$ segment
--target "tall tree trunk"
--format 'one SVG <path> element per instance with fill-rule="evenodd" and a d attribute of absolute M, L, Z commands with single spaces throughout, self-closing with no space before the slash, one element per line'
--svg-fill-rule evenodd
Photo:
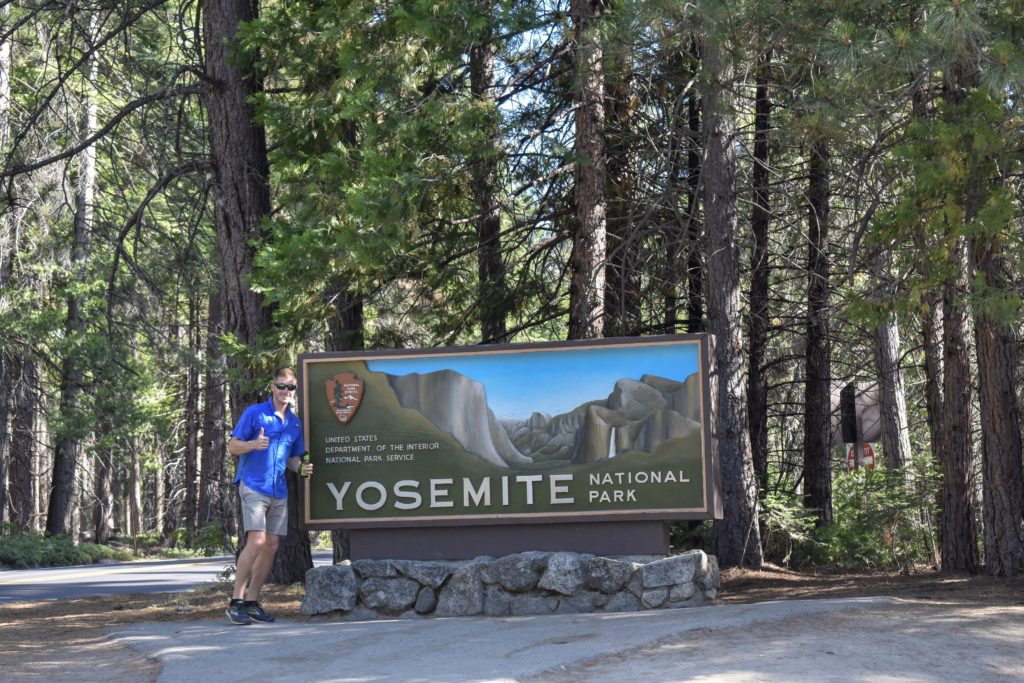
<path fill-rule="evenodd" d="M 134 540 L 144 530 L 142 495 L 142 480 L 140 447 L 136 439 L 132 439 L 130 446 L 129 500 L 129 511 L 128 515 L 129 521 L 128 532 Z"/>
<path fill-rule="evenodd" d="M 201 463 L 201 479 L 199 495 L 199 524 L 206 525 L 219 520 L 226 533 L 233 535 L 238 532 L 234 517 L 234 506 L 230 504 L 230 490 L 225 459 L 226 441 L 224 428 L 226 396 L 225 356 L 220 348 L 219 338 L 223 332 L 223 317 L 219 289 L 215 286 L 209 297 L 207 327 L 205 338 L 205 372 L 202 393 L 203 397 Z"/>
<path fill-rule="evenodd" d="M 84 384 L 83 360 L 75 350 L 69 348 L 61 364 L 60 394 L 61 398 L 60 413 L 65 422 L 55 448 L 51 491 L 47 516 L 47 535 L 66 535 L 72 532 L 72 518 L 77 502 L 76 476 L 81 456 L 81 428 L 78 424 L 77 414 L 81 409 L 79 404 Z M 76 188 L 70 272 L 75 283 L 85 282 L 90 249 L 96 182 L 96 150 L 94 145 L 89 145 L 78 156 L 78 176 Z M 88 60 L 86 92 L 79 140 L 88 140 L 98 128 L 97 119 L 98 109 L 93 85 L 98 79 L 98 60 L 95 54 Z M 70 282 L 65 323 L 65 339 L 73 343 L 86 333 L 86 325 L 83 316 L 81 297 Z M 95 35 L 99 14 L 94 14 L 90 19 L 90 35 Z"/>
<path fill-rule="evenodd" d="M 639 336 L 642 331 L 642 317 L 638 259 L 637 228 L 632 205 L 635 182 L 630 169 L 630 146 L 633 141 L 633 90 L 632 55 L 627 47 L 619 47 L 605 74 L 608 107 L 605 132 L 606 150 L 606 202 L 607 254 L 605 304 L 605 336 Z"/>
<path fill-rule="evenodd" d="M 979 564 L 973 493 L 972 404 L 972 386 L 970 336 L 970 318 L 966 306 L 969 285 L 967 279 L 968 257 L 965 237 L 957 237 L 951 259 L 958 276 L 945 285 L 943 304 L 943 433 L 944 437 L 943 490 L 941 561 L 943 570 L 956 570 L 977 571 Z"/>
<path fill-rule="evenodd" d="M 94 493 L 95 497 L 92 523 L 95 542 L 101 544 L 106 544 L 110 540 L 113 524 L 113 449 L 106 445 L 112 432 L 112 426 L 110 420 L 104 415 L 100 420 L 97 437 L 98 447 L 95 452 L 93 465 L 94 479 Z"/>
<path fill-rule="evenodd" d="M 163 522 L 156 527 L 160 532 L 163 538 L 173 540 L 174 531 L 178 529 L 181 507 L 175 496 L 174 463 L 171 458 L 162 458 L 158 457 L 158 461 L 162 465 L 159 469 L 157 482 L 159 487 L 158 497 L 162 500 L 161 511 Z"/>
<path fill-rule="evenodd" d="M 6 397 L 0 397 L 0 525 L 13 519 L 13 511 L 9 509 L 9 491 L 10 487 L 9 476 L 11 454 L 9 448 L 9 430 L 10 400 Z M 8 365 L 9 361 L 6 353 L 0 349 L 0 381 L 5 386 L 10 386 Z"/>
<path fill-rule="evenodd" d="M 809 169 L 808 204 L 808 295 L 804 437 L 804 468 L 803 473 L 805 506 L 815 511 L 819 525 L 830 523 L 832 518 L 831 460 L 830 456 L 831 428 L 831 370 L 830 366 L 831 344 L 830 336 L 829 231 L 830 190 L 829 185 L 829 144 L 821 137 L 812 140 Z"/>
<path fill-rule="evenodd" d="M 941 470 L 946 460 L 943 427 L 944 380 L 943 375 L 943 323 L 942 316 L 943 296 L 941 292 L 932 290 L 923 296 L 922 337 L 925 365 L 925 387 L 926 419 L 929 431 L 932 459 L 936 469 Z M 930 117 L 932 113 L 928 103 L 928 99 L 921 84 L 925 79 L 915 79 L 916 85 L 911 86 L 911 109 L 913 117 L 920 120 Z M 922 519 L 929 530 L 928 539 L 931 547 L 933 564 L 937 567 L 941 561 L 940 552 L 934 541 L 932 530 L 935 526 L 931 515 L 932 505 L 923 505 L 921 509 Z M 915 246 L 923 252 L 927 249 L 924 230 L 917 230 L 914 235 Z M 942 505 L 942 493 L 936 496 L 934 509 L 940 512 Z M 912 12 L 912 25 L 916 25 L 920 17 L 916 8 Z M 919 490 L 925 489 L 928 482 L 919 480 L 917 484 Z"/>
<path fill-rule="evenodd" d="M 683 100 L 683 93 L 679 92 L 675 97 L 677 104 L 673 109 L 668 130 L 668 168 L 666 174 L 666 194 L 668 198 L 664 212 L 664 217 L 660 222 L 664 234 L 665 258 L 660 287 L 661 301 L 661 332 L 665 334 L 675 333 L 678 320 L 678 307 L 680 299 L 680 286 L 682 275 L 677 263 L 682 243 L 680 212 L 679 207 L 673 200 L 679 195 L 682 179 L 682 165 L 681 160 L 686 139 L 682 124 L 680 105 Z M 676 51 L 669 60 L 668 71 L 676 76 L 670 82 L 675 82 L 682 72 L 684 63 L 681 51 Z"/>
<path fill-rule="evenodd" d="M 687 284 L 686 300 L 687 304 L 687 316 L 686 329 L 688 333 L 698 333 L 704 331 L 704 296 L 705 266 L 701 256 L 705 253 L 702 242 L 704 227 L 699 215 L 700 194 L 698 190 L 701 179 L 702 152 L 697 143 L 701 138 L 700 98 L 697 92 L 693 91 L 687 101 L 688 120 L 690 135 L 690 144 L 687 163 L 687 240 L 688 244 L 686 264 Z M 695 43 L 692 49 L 695 59 L 699 59 L 699 49 Z"/>
<path fill-rule="evenodd" d="M 159 450 L 154 453 L 155 467 L 153 474 L 153 501 L 152 512 L 153 518 L 152 529 L 163 535 L 165 531 L 168 514 L 167 493 L 165 483 L 165 459 Z M 145 528 L 144 521 L 141 526 Z"/>
<path fill-rule="evenodd" d="M 1024 470 L 1022 466 L 1022 442 L 1014 355 L 1015 341 L 1011 327 L 995 319 L 982 309 L 975 322 L 979 376 L 981 423 L 983 438 L 983 509 L 986 574 L 1008 578 L 1024 571 Z M 998 291 L 1008 290 L 1003 274 L 1007 270 L 1004 258 L 992 238 L 976 237 L 973 243 L 974 260 L 980 275 L 984 278 L 986 287 Z"/>
<path fill-rule="evenodd" d="M 263 297 L 251 289 L 248 279 L 253 270 L 254 245 L 262 238 L 261 222 L 270 212 L 271 202 L 265 129 L 256 123 L 251 99 L 262 90 L 262 81 L 254 75 L 256 55 L 240 49 L 234 40 L 239 24 L 257 18 L 256 0 L 212 0 L 204 5 L 204 40 L 208 85 L 206 92 L 209 137 L 214 173 L 215 220 L 222 303 L 224 308 L 225 332 L 233 336 L 237 343 L 254 350 L 259 348 L 261 333 L 271 326 L 271 310 L 263 305 Z M 233 358 L 228 361 L 234 368 L 230 392 L 231 422 L 237 421 L 246 406 L 260 400 L 259 387 L 268 369 L 238 366 L 238 360 Z"/>
<path fill-rule="evenodd" d="M 11 414 L 12 391 L 0 391 L 0 523 L 14 518 L 16 514 L 8 515 L 9 491 L 9 466 L 12 456 L 10 444 L 8 425 Z M 9 136 L 11 100 L 10 74 L 12 62 L 11 36 L 0 36 L 0 155 L 6 156 Z M 11 228 L 10 207 L 0 214 L 0 314 L 6 313 L 10 307 L 7 295 L 13 280 L 13 261 L 17 250 Z M 13 388 L 15 356 L 4 346 L 0 344 L 0 386 Z M 0 26 L 6 28 L 10 12 L 10 6 L 5 2 L 0 9 Z"/>
<path fill-rule="evenodd" d="M 473 162 L 472 192 L 477 211 L 479 302 L 482 343 L 503 343 L 507 341 L 506 317 L 508 306 L 504 265 L 501 248 L 501 219 L 498 202 L 498 164 L 499 134 L 497 118 L 497 105 L 494 95 L 494 50 L 490 29 L 480 42 L 470 47 L 470 79 L 471 93 L 488 112 L 487 127 L 487 146 Z"/>
<path fill-rule="evenodd" d="M 348 290 L 346 285 L 340 284 L 337 289 L 335 315 L 329 320 L 328 329 L 327 347 L 336 351 L 359 350 L 364 348 L 364 330 L 363 301 L 362 297 Z M 346 528 L 331 531 L 333 562 L 338 563 L 351 558 L 351 532 Z"/>
<path fill-rule="evenodd" d="M 602 3 L 589 0 L 571 0 L 571 14 L 574 27 L 577 96 L 575 120 L 576 167 L 575 184 L 576 219 L 570 261 L 571 273 L 569 316 L 569 339 L 601 338 L 604 332 L 606 233 L 606 210 L 605 201 L 606 163 L 604 129 L 605 122 L 602 60 L 603 54 L 598 24 L 603 11 Z"/>
<path fill-rule="evenodd" d="M 959 231 L 959 225 L 949 225 L 947 238 L 952 240 L 950 259 L 952 273 L 943 286 L 943 439 L 944 443 L 941 562 L 942 570 L 977 572 L 979 565 L 973 479 L 973 450 L 972 427 L 973 419 L 971 350 L 970 339 L 971 328 L 969 300 L 971 275 L 967 240 Z M 949 64 L 944 75 L 943 98 L 952 109 L 963 105 L 968 85 L 976 83 L 976 73 L 965 63 Z M 968 198 L 965 202 L 963 222 L 970 223 L 978 206 Z M 977 183 L 969 182 L 968 193 L 975 192 Z"/>
<path fill-rule="evenodd" d="M 715 392 L 712 427 L 721 465 L 724 518 L 715 525 L 716 549 L 719 561 L 723 566 L 740 565 L 759 566 L 763 563 L 757 514 L 757 486 L 752 463 L 743 362 L 740 305 L 740 272 L 737 240 L 735 126 L 728 97 L 731 72 L 724 61 L 720 47 L 712 36 L 705 51 L 705 66 L 710 81 L 705 98 L 705 162 L 703 167 L 705 220 L 709 251 L 708 264 L 708 312 L 709 330 L 715 337 Z"/>
<path fill-rule="evenodd" d="M 262 90 L 262 82 L 257 75 L 255 54 L 242 50 L 234 40 L 239 25 L 258 17 L 257 0 L 214 0 L 207 4 L 204 16 L 204 38 L 207 75 L 212 83 L 206 92 L 210 142 L 214 171 L 215 221 L 226 332 L 248 348 L 260 349 L 260 334 L 271 328 L 273 310 L 264 304 L 262 296 L 251 289 L 248 279 L 253 270 L 255 245 L 262 238 L 261 223 L 270 211 L 269 167 L 265 131 L 256 121 L 251 99 Z M 288 583 L 301 579 L 312 565 L 308 534 L 294 533 L 290 532 L 282 543 L 268 578 L 269 582 Z M 230 395 L 231 423 L 238 421 L 245 407 L 260 400 L 259 388 L 271 368 L 238 367 L 236 359 L 229 359 L 236 369 L 232 379 Z M 295 483 L 289 475 L 289 494 L 295 494 Z M 239 551 L 244 545 L 244 536 L 240 536 Z M 295 524 L 295 515 L 288 526 Z"/>
<path fill-rule="evenodd" d="M 693 86 L 693 73 L 699 66 L 696 46 L 688 50 L 679 49 L 673 53 L 669 68 L 679 89 L 675 95 L 669 144 L 669 161 L 666 218 L 662 221 L 666 236 L 666 264 L 663 289 L 663 333 L 676 333 L 680 324 L 680 305 L 686 302 L 688 312 L 686 325 L 689 332 L 700 331 L 703 317 L 702 291 L 703 269 L 701 262 L 701 222 L 698 212 L 701 139 L 699 108 L 699 94 Z M 688 290 L 683 296 L 684 285 Z M 681 203 L 675 197 L 682 197 Z"/>
<path fill-rule="evenodd" d="M 938 467 L 945 461 L 943 428 L 944 420 L 943 403 L 944 399 L 943 352 L 942 342 L 943 334 L 942 305 L 942 294 L 932 293 L 926 297 L 922 321 L 922 333 L 925 362 L 925 385 L 926 415 L 931 443 L 932 458 Z"/>
<path fill-rule="evenodd" d="M 903 375 L 900 365 L 900 341 L 897 315 L 892 313 L 876 328 L 875 337 L 876 366 L 880 382 L 881 435 L 887 468 L 904 468 L 910 457 L 909 427 L 906 407 Z"/>
<path fill-rule="evenodd" d="M 769 49 L 760 56 L 756 78 L 753 163 L 752 173 L 753 203 L 751 210 L 751 226 L 753 238 L 749 299 L 750 307 L 748 323 L 749 339 L 748 407 L 753 465 L 761 492 L 766 491 L 768 483 L 768 384 L 763 365 L 767 350 L 769 322 L 769 286 L 771 267 L 768 249 L 768 234 L 771 216 L 769 192 L 769 142 L 771 103 L 769 88 L 772 53 Z"/>
<path fill-rule="evenodd" d="M 188 535 L 189 545 L 193 543 L 197 526 L 199 474 L 199 430 L 200 426 L 199 407 L 199 370 L 195 362 L 189 362 L 185 372 L 185 388 L 184 419 L 185 441 L 183 454 L 184 462 L 184 483 L 183 526 Z M 189 318 L 187 336 L 190 349 L 198 349 L 199 341 L 199 319 L 197 295 L 189 296 Z"/>
<path fill-rule="evenodd" d="M 9 448 L 8 490 L 11 513 L 10 519 L 19 529 L 28 530 L 35 527 L 34 513 L 38 503 L 36 499 L 34 482 L 35 474 L 36 435 L 34 428 L 38 411 L 39 377 L 35 362 L 19 356 L 12 356 L 15 365 L 11 368 L 9 392 L 13 399 Z"/>

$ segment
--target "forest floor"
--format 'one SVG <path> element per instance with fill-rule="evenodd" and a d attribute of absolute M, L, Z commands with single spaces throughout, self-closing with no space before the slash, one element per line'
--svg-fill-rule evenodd
<path fill-rule="evenodd" d="M 132 594 L 37 602 L 8 603 L 0 605 L 0 652 L 4 664 L 0 669 L 0 681 L 61 679 L 74 670 L 78 681 L 122 681 L 155 680 L 160 670 L 160 663 L 143 657 L 106 637 L 109 630 L 143 622 L 169 621 L 188 622 L 223 618 L 229 584 L 221 582 L 178 594 Z M 1024 576 L 1009 580 L 962 574 L 941 574 L 931 569 L 904 574 L 897 572 L 796 571 L 768 565 L 760 571 L 735 568 L 723 571 L 719 602 L 729 604 L 790 600 L 884 596 L 973 607 L 1018 607 L 1024 605 Z M 303 592 L 302 585 L 266 587 L 262 596 L 263 606 L 280 618 L 298 621 L 309 619 L 299 613 Z"/>

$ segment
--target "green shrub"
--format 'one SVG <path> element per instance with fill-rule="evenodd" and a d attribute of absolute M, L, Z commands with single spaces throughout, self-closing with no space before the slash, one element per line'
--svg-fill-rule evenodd
<path fill-rule="evenodd" d="M 113 548 L 109 546 L 89 543 L 83 543 L 78 546 L 79 551 L 89 558 L 89 563 L 97 563 L 103 561 L 125 561 L 133 559 L 133 554 L 129 551 L 122 549 Z"/>
<path fill-rule="evenodd" d="M 19 569 L 44 566 L 64 566 L 84 564 L 91 564 L 105 560 L 132 560 L 131 552 L 89 543 L 74 545 L 67 536 L 47 537 L 33 533 L 22 533 L 0 538 L 0 564 Z"/>
<path fill-rule="evenodd" d="M 132 539 L 137 548 L 145 549 L 159 547 L 163 542 L 163 538 L 160 532 L 154 530 L 141 532 Z"/>
<path fill-rule="evenodd" d="M 19 534 L 0 538 L 0 564 L 19 569 L 40 566 L 42 559 L 42 537 L 34 534 Z"/>
<path fill-rule="evenodd" d="M 208 557 L 220 554 L 226 551 L 232 550 L 231 544 L 222 526 L 216 523 L 210 523 L 197 530 L 194 541 L 193 546 L 195 550 L 203 555 Z"/>
<path fill-rule="evenodd" d="M 190 557 L 198 554 L 207 557 L 234 551 L 232 540 L 226 534 L 222 526 L 217 523 L 210 523 L 198 529 L 191 534 L 185 529 L 179 528 L 170 532 L 166 539 L 167 547 L 160 547 L 158 542 L 153 542 L 152 533 L 143 541 L 143 534 L 139 536 L 139 547 L 150 551 L 157 550 L 157 554 L 162 557 Z"/>
<path fill-rule="evenodd" d="M 762 540 L 766 560 L 785 566 L 789 565 L 796 550 L 801 547 L 810 547 L 815 543 L 812 534 L 815 524 L 816 515 L 805 507 L 796 497 L 777 493 L 767 493 L 761 503 L 760 521 L 764 530 Z"/>
<path fill-rule="evenodd" d="M 852 569 L 905 568 L 915 563 L 930 562 L 934 542 L 932 529 L 922 521 L 933 517 L 937 478 L 928 458 L 919 458 L 910 464 L 910 471 L 881 469 L 842 473 L 833 479 L 833 523 L 815 529 L 812 535 L 815 542 L 805 546 L 808 560 L 814 563 Z"/>

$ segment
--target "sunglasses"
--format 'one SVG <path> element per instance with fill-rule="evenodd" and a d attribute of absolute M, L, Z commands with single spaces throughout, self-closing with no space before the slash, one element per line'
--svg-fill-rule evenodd
<path fill-rule="evenodd" d="M 294 384 L 276 383 L 275 385 L 278 390 L 282 390 L 295 391 L 298 385 Z"/>

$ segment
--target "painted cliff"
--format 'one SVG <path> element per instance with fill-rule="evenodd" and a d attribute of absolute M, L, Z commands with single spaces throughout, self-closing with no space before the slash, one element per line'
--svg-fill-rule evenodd
<path fill-rule="evenodd" d="M 477 455 L 485 462 L 500 467 L 527 465 L 534 461 L 519 451 L 488 407 L 485 386 L 451 369 L 422 374 L 416 373 L 401 376 L 387 375 L 387 379 L 401 406 L 419 412 L 439 429 L 454 436 L 467 451 Z"/>

